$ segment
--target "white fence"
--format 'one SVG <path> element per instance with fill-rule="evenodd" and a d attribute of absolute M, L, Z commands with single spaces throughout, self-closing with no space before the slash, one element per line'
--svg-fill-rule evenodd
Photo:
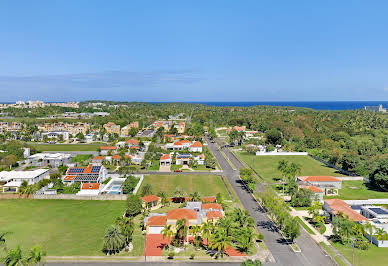
<path fill-rule="evenodd" d="M 308 152 L 256 152 L 256 156 L 287 156 L 304 155 L 304 156 L 308 155 Z"/>
<path fill-rule="evenodd" d="M 344 200 L 347 204 L 352 205 L 375 205 L 388 204 L 388 198 L 384 198 L 386 199 L 376 199 L 358 200 Z M 388 194 L 387 195 L 388 197 Z"/>

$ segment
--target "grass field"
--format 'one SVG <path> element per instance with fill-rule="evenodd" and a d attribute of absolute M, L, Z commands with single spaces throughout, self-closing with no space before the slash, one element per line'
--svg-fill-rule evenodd
<path fill-rule="evenodd" d="M 380 191 L 375 188 L 370 186 L 371 185 L 366 184 L 362 181 L 343 181 L 342 184 L 342 189 L 339 190 L 339 194 L 338 196 L 330 197 L 325 196 L 325 198 L 340 198 L 346 200 L 361 200 L 365 199 L 384 198 L 388 198 L 388 192 L 386 192 Z"/>
<path fill-rule="evenodd" d="M 103 146 L 100 144 L 30 144 L 35 148 L 40 151 L 97 151 L 100 146 Z"/>
<path fill-rule="evenodd" d="M 194 175 L 146 175 L 139 190 L 139 194 L 141 191 L 143 186 L 148 183 L 152 185 L 152 190 L 155 195 L 160 191 L 166 192 L 169 196 L 173 196 L 176 187 L 181 187 L 188 195 L 196 191 L 200 193 L 202 197 L 203 196 L 214 196 L 220 192 L 224 199 L 230 200 L 230 198 L 224 184 L 219 176 L 213 175 Z"/>
<path fill-rule="evenodd" d="M 336 170 L 325 165 L 319 162 L 308 156 L 303 156 L 299 155 L 295 156 L 257 156 L 250 154 L 246 152 L 237 152 L 237 154 L 241 160 L 243 160 L 268 182 L 274 182 L 279 180 L 282 176 L 281 172 L 277 170 L 278 162 L 284 160 L 296 163 L 301 165 L 301 176 L 315 175 L 344 176 Z"/>
<path fill-rule="evenodd" d="M 387 265 L 387 248 L 380 248 L 372 244 L 370 245 L 368 250 L 354 249 L 355 253 L 355 261 L 354 265 L 359 266 L 368 266 L 366 265 L 380 266 Z M 339 243 L 332 243 L 333 246 L 352 264 L 352 249 L 350 244 L 346 245 L 343 245 Z"/>
<path fill-rule="evenodd" d="M 38 200 L 16 199 L 14 200 L 0 200 L 0 227 L 1 231 L 9 231 L 13 233 L 8 236 L 7 242 L 8 248 L 15 248 L 18 244 L 25 250 L 37 245 L 47 252 L 48 256 L 63 256 L 76 255 L 103 256 L 104 254 L 101 250 L 103 241 L 103 237 L 108 226 L 112 224 L 116 218 L 124 212 L 125 208 L 125 201 L 100 201 L 50 200 Z M 135 252 L 142 252 L 144 240 L 135 231 L 134 240 Z"/>

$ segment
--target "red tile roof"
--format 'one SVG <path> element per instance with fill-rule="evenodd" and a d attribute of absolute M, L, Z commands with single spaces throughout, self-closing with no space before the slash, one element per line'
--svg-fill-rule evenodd
<path fill-rule="evenodd" d="M 115 150 L 118 148 L 115 146 L 101 146 L 100 149 L 103 150 Z"/>
<path fill-rule="evenodd" d="M 202 147 L 202 146 L 201 142 L 197 141 L 193 143 L 190 147 Z"/>
<path fill-rule="evenodd" d="M 344 201 L 340 199 L 327 199 L 323 201 L 328 204 L 334 214 L 338 214 L 340 212 L 349 217 L 349 219 L 357 222 L 367 221 L 367 219 L 362 215 L 355 211 Z"/>
<path fill-rule="evenodd" d="M 150 226 L 162 226 L 166 225 L 167 220 L 167 216 L 150 216 L 152 217 L 148 218 L 147 225 Z"/>
<path fill-rule="evenodd" d="M 119 155 L 114 155 L 113 154 L 112 159 L 119 160 L 121 159 L 121 156 Z"/>
<path fill-rule="evenodd" d="M 170 154 L 163 154 L 160 158 L 160 160 L 166 160 L 170 159 Z"/>
<path fill-rule="evenodd" d="M 131 159 L 133 157 L 130 155 L 125 155 L 124 157 L 127 159 Z"/>
<path fill-rule="evenodd" d="M 175 147 L 176 146 L 180 146 L 184 144 L 185 143 L 191 143 L 191 141 L 187 140 L 179 140 L 181 141 L 174 142 Z"/>
<path fill-rule="evenodd" d="M 208 219 L 221 218 L 223 217 L 223 214 L 219 211 L 208 211 L 206 214 Z"/>
<path fill-rule="evenodd" d="M 202 200 L 202 202 L 206 202 L 211 203 L 212 202 L 216 202 L 216 197 L 203 197 Z"/>
<path fill-rule="evenodd" d="M 152 202 L 157 201 L 161 198 L 155 195 L 148 195 L 146 196 L 141 197 L 142 200 L 146 202 Z"/>
<path fill-rule="evenodd" d="M 299 185 L 299 188 L 301 188 L 310 190 L 315 193 L 323 193 L 323 191 L 319 188 L 315 186 L 309 186 Z"/>
<path fill-rule="evenodd" d="M 202 204 L 201 208 L 204 209 L 209 209 L 222 210 L 222 208 L 221 204 L 213 203 L 205 203 L 203 204 Z"/>
<path fill-rule="evenodd" d="M 314 182 L 341 182 L 341 180 L 332 176 L 302 176 L 298 178 L 305 182 L 307 181 Z"/>
<path fill-rule="evenodd" d="M 85 183 L 83 184 L 81 189 L 83 190 L 87 189 L 88 190 L 98 190 L 100 188 L 100 184 L 98 183 Z"/>
<path fill-rule="evenodd" d="M 77 177 L 75 176 L 67 176 L 63 179 L 66 181 L 70 181 L 75 179 Z"/>
<path fill-rule="evenodd" d="M 167 212 L 167 219 L 176 220 L 183 219 L 184 217 L 187 221 L 188 223 L 188 220 L 192 220 L 197 219 L 197 212 L 193 210 L 189 209 L 175 209 Z"/>
<path fill-rule="evenodd" d="M 93 157 L 93 160 L 104 160 L 105 157 L 103 156 L 97 156 Z"/>
<path fill-rule="evenodd" d="M 137 145 L 141 142 L 138 140 L 134 139 L 130 139 L 126 141 L 126 144 L 132 144 Z"/>

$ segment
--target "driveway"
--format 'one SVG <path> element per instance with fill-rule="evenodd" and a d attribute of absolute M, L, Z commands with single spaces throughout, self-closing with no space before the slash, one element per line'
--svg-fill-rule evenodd
<path fill-rule="evenodd" d="M 168 240 L 163 238 L 163 235 L 161 234 L 147 234 L 146 237 L 146 247 L 143 251 L 143 257 L 146 253 L 147 258 L 149 256 L 162 256 L 162 251 L 165 246 L 168 245 Z"/>
<path fill-rule="evenodd" d="M 273 222 L 269 219 L 264 210 L 260 207 L 251 194 L 247 192 L 239 177 L 239 169 L 244 167 L 240 161 L 226 148 L 220 149 L 218 145 L 208 140 L 208 148 L 212 151 L 219 163 L 226 177 L 233 188 L 244 207 L 248 210 L 250 214 L 255 221 L 257 227 L 264 236 L 264 240 L 276 261 L 276 265 L 336 265 L 323 251 L 317 243 L 311 239 L 309 235 L 301 229 L 301 235 L 300 235 L 296 242 L 301 249 L 300 253 L 293 252 L 291 248 L 279 232 Z M 237 170 L 234 171 L 222 154 L 221 151 L 225 154 Z M 266 188 L 259 182 L 258 187 L 259 192 L 263 192 Z"/>

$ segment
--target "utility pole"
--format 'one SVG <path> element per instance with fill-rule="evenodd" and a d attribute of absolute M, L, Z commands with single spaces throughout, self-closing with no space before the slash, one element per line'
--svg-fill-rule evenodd
<path fill-rule="evenodd" d="M 146 245 L 147 238 L 147 234 L 146 232 L 145 239 L 144 253 L 145 257 L 145 264 L 147 262 L 146 259 L 147 253 L 146 255 L 147 251 L 147 243 Z"/>
<path fill-rule="evenodd" d="M 353 252 L 352 265 L 354 266 L 354 243 L 355 239 L 353 236 L 352 241 L 352 243 L 351 244 Z"/>

